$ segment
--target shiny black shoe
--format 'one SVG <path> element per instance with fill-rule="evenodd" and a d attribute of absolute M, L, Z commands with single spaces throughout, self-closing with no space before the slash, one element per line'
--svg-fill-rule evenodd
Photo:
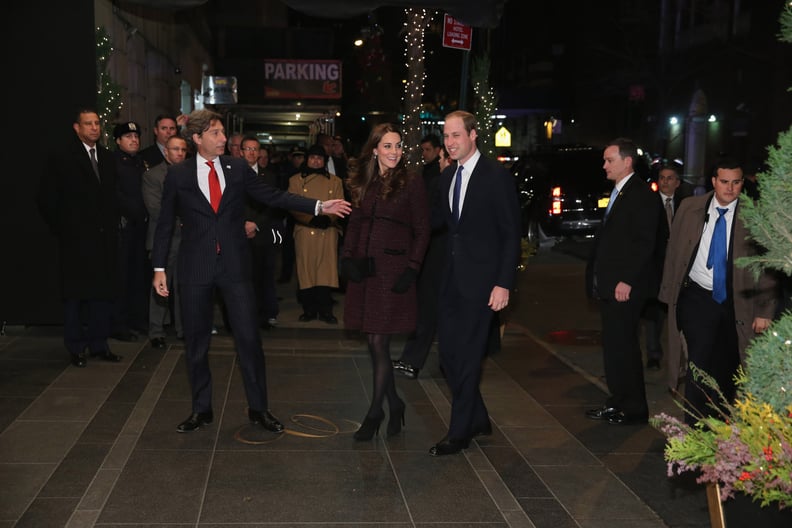
<path fill-rule="evenodd" d="M 378 433 L 381 423 L 384 418 L 384 413 L 377 417 L 372 417 L 366 416 L 363 421 L 359 429 L 355 432 L 353 436 L 356 441 L 368 441 L 372 439 L 374 435 Z"/>
<path fill-rule="evenodd" d="M 157 349 L 163 349 L 167 348 L 167 344 L 165 338 L 163 337 L 155 337 L 150 340 L 151 347 Z"/>
<path fill-rule="evenodd" d="M 620 409 L 613 407 L 603 406 L 599 408 L 587 410 L 585 413 L 586 417 L 590 419 L 607 421 L 611 416 L 621 412 Z"/>
<path fill-rule="evenodd" d="M 338 324 L 338 320 L 332 313 L 329 313 L 325 314 L 319 314 L 318 319 L 328 324 Z"/>
<path fill-rule="evenodd" d="M 186 420 L 177 426 L 177 432 L 182 433 L 194 432 L 204 426 L 209 425 L 213 422 L 213 414 L 211 410 L 207 412 L 199 413 L 194 413 Z"/>
<path fill-rule="evenodd" d="M 406 406 L 402 400 L 399 404 L 390 408 L 390 414 L 386 432 L 389 437 L 399 434 L 405 424 L 405 412 Z"/>
<path fill-rule="evenodd" d="M 419 373 L 419 369 L 402 360 L 394 360 L 393 365 L 394 371 L 409 379 L 416 379 Z"/>
<path fill-rule="evenodd" d="M 86 367 L 87 363 L 84 353 L 70 353 L 70 360 L 72 365 L 79 368 L 83 368 Z"/>
<path fill-rule="evenodd" d="M 97 357 L 106 361 L 111 362 L 121 362 L 122 356 L 114 354 L 108 349 L 98 351 L 91 351 L 89 356 L 93 358 Z"/>
<path fill-rule="evenodd" d="M 251 424 L 257 426 L 274 433 L 282 433 L 284 429 L 283 424 L 268 411 L 261 412 L 249 409 L 248 412 L 248 416 Z"/>
<path fill-rule="evenodd" d="M 436 457 L 454 454 L 458 453 L 469 446 L 469 440 L 467 439 L 456 440 L 445 438 L 433 446 L 429 451 L 430 456 Z"/>
<path fill-rule="evenodd" d="M 491 423 L 488 421 L 483 425 L 476 427 L 471 428 L 471 438 L 483 436 L 491 436 L 493 432 Z"/>
<path fill-rule="evenodd" d="M 643 425 L 648 423 L 648 415 L 642 415 L 634 416 L 628 415 L 620 411 L 616 413 L 611 415 L 607 420 L 608 423 L 614 425 Z"/>
<path fill-rule="evenodd" d="M 301 322 L 309 322 L 315 320 L 318 316 L 314 313 L 310 313 L 304 312 L 306 313 L 301 314 L 298 319 Z"/>

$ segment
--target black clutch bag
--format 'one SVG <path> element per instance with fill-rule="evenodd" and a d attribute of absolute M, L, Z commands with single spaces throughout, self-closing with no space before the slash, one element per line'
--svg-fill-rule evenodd
<path fill-rule="evenodd" d="M 365 278 L 375 276 L 375 265 L 373 257 L 366 257 L 352 258 L 348 257 L 341 259 L 339 267 L 339 273 L 341 277 L 352 282 L 360 282 Z"/>

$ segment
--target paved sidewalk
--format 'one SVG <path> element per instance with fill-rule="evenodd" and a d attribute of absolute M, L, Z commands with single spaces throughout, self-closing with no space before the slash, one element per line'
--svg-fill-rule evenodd
<path fill-rule="evenodd" d="M 445 434 L 450 399 L 434 353 L 417 381 L 398 378 L 398 389 L 407 403 L 406 428 L 399 436 L 355 443 L 351 435 L 366 412 L 372 371 L 363 339 L 321 322 L 300 323 L 292 285 L 283 286 L 279 328 L 263 333 L 272 412 L 286 424 L 287 432 L 280 436 L 254 431 L 246 424 L 245 399 L 231 338 L 221 333 L 212 343 L 215 424 L 193 434 L 177 434 L 174 427 L 189 414 L 190 404 L 181 343 L 172 339 L 166 352 L 150 349 L 147 342 L 111 344 L 125 358 L 119 365 L 90 361 L 86 369 L 69 367 L 58 328 L 11 328 L 0 344 L 0 527 L 99 526 L 422 527 L 455 528 L 542 527 L 698 527 L 707 525 L 706 501 L 700 487 L 666 478 L 661 436 L 650 427 L 617 427 L 584 419 L 582 410 L 602 403 L 596 313 L 573 292 L 580 277 L 580 261 L 555 253 L 535 257 L 521 276 L 519 297 L 504 336 L 501 351 L 487 360 L 482 388 L 495 428 L 493 436 L 473 442 L 464 455 L 430 458 L 427 449 Z M 652 412 L 670 405 L 660 373 L 648 377 Z M 392 343 L 392 355 L 397 358 L 403 340 Z M 563 335 L 585 336 L 569 344 Z M 341 302 L 335 312 L 342 321 Z"/>

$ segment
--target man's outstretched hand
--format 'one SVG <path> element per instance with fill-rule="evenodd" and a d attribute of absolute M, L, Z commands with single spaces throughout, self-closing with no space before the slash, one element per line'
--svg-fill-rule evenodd
<path fill-rule="evenodd" d="M 322 214 L 334 215 L 342 218 L 348 215 L 351 211 L 351 204 L 343 199 L 333 199 L 333 200 L 322 201 Z"/>

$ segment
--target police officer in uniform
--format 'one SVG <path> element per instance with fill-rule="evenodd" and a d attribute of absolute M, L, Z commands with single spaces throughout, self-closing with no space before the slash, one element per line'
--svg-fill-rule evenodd
<path fill-rule="evenodd" d="M 114 152 L 118 177 L 117 194 L 121 217 L 119 224 L 119 256 L 120 294 L 115 307 L 112 337 L 127 341 L 136 340 L 138 333 L 147 332 L 148 306 L 148 294 L 150 290 L 150 267 L 147 263 L 145 244 L 148 217 L 142 195 L 142 176 L 146 169 L 144 161 L 140 154 L 140 126 L 135 122 L 124 122 L 115 126 L 113 133 L 118 149 Z"/>

